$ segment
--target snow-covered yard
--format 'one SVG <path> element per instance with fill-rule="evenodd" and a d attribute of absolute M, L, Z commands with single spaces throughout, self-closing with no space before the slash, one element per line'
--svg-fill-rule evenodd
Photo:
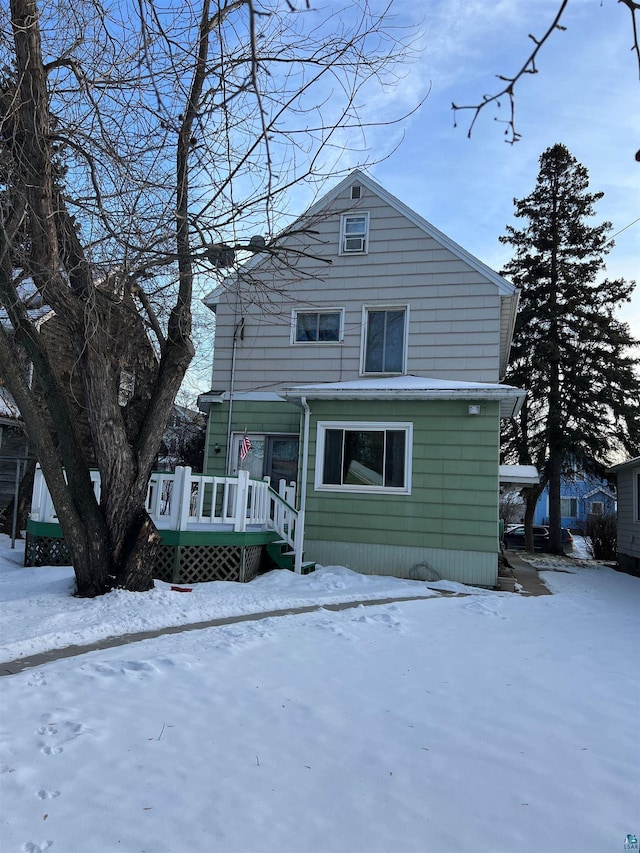
<path fill-rule="evenodd" d="M 5 853 L 211 853 L 375 853 L 579 853 L 623 852 L 628 834 L 640 835 L 640 777 L 639 580 L 587 562 L 539 558 L 559 570 L 543 574 L 554 595 L 535 598 L 477 590 L 467 597 L 444 597 L 416 582 L 360 576 L 335 567 L 304 577 L 277 571 L 246 585 L 210 584 L 179 594 L 163 584 L 148 594 L 114 593 L 94 601 L 72 599 L 72 571 L 58 568 L 24 569 L 4 537 L 0 541 L 0 661 L 119 633 L 310 603 L 427 594 L 426 600 L 273 618 L 172 635 L 63 660 L 0 679 L 0 849 Z"/>

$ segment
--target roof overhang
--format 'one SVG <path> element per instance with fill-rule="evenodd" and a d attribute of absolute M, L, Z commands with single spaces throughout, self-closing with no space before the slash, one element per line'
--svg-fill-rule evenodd
<path fill-rule="evenodd" d="M 539 484 L 540 478 L 539 474 L 535 466 L 525 465 L 499 465 L 499 481 L 501 485 L 507 485 L 530 486 Z"/>
<path fill-rule="evenodd" d="M 629 469 L 633 469 L 635 467 L 640 466 L 640 456 L 625 461 L 611 467 L 607 468 L 607 474 L 616 474 L 622 471 Z"/>
<path fill-rule="evenodd" d="M 202 412 L 208 413 L 212 404 L 219 405 L 232 399 L 236 401 L 271 402 L 283 403 L 283 399 L 282 395 L 275 392 L 263 391 L 235 391 L 233 392 L 212 390 L 204 394 L 199 395 L 197 401 L 198 409 Z"/>
<path fill-rule="evenodd" d="M 396 377 L 356 380 L 341 382 L 294 386 L 287 388 L 280 392 L 282 397 L 291 401 L 304 399 L 311 400 L 331 399 L 336 400 L 459 400 L 479 402 L 488 401 L 500 402 L 500 417 L 512 417 L 519 412 L 527 392 L 512 386 L 430 378 L 413 376 Z"/>

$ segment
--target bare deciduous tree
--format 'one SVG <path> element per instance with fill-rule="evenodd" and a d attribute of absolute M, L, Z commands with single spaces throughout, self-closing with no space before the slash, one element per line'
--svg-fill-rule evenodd
<path fill-rule="evenodd" d="M 153 559 L 159 538 L 144 508 L 149 475 L 178 389 L 193 355 L 191 335 L 193 289 L 245 252 L 278 251 L 271 237 L 287 191 L 302 180 L 311 181 L 332 172 L 342 150 L 363 130 L 357 104 L 396 76 L 407 53 L 406 32 L 393 30 L 386 13 L 374 14 L 366 0 L 353 1 L 323 17 L 303 0 L 171 0 L 163 5 L 151 0 L 80 0 L 72 4 L 58 0 L 10 0 L 10 20 L 3 10 L 0 43 L 0 297 L 11 327 L 0 326 L 0 372 L 18 404 L 46 478 L 73 562 L 79 595 L 95 596 L 117 586 L 136 591 L 151 588 Z M 34 323 L 26 298 L 35 290 L 56 315 L 48 335 Z M 89 473 L 92 463 L 101 471 L 101 501 L 95 499 Z M 17 351 L 26 351 L 37 382 L 31 385 Z"/>
<path fill-rule="evenodd" d="M 524 76 L 538 73 L 538 54 L 553 34 L 567 29 L 561 22 L 570 0 L 560 0 L 554 16 L 545 32 L 539 37 L 529 33 L 533 46 L 520 68 L 511 76 L 500 74 L 496 75 L 501 84 L 498 91 L 483 96 L 480 102 L 460 106 L 452 102 L 451 107 L 454 113 L 454 127 L 458 111 L 471 111 L 472 117 L 467 134 L 470 139 L 477 120 L 484 109 L 493 103 L 499 110 L 503 101 L 508 103 L 508 119 L 499 119 L 505 126 L 505 141 L 512 145 L 522 137 L 516 128 L 515 112 L 516 100 L 516 86 Z M 640 4 L 637 0 L 617 0 L 629 10 L 631 17 L 632 49 L 636 56 L 640 73 L 640 39 L 638 23 Z M 635 158 L 640 161 L 640 150 Z"/>

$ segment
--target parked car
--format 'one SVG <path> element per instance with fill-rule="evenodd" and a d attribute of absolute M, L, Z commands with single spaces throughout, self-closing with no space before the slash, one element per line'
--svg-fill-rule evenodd
<path fill-rule="evenodd" d="M 506 531 L 504 535 L 504 540 L 505 548 L 515 550 L 522 550 L 525 546 L 525 529 L 524 525 L 518 525 Z M 550 552 L 550 534 L 548 526 L 534 525 L 533 529 L 534 547 L 535 551 Z M 566 554 L 571 553 L 573 549 L 573 538 L 569 528 L 561 528 L 561 532 L 563 549 Z"/>

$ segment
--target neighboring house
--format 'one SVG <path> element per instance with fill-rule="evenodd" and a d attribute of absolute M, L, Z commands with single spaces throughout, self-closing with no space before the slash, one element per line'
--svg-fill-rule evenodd
<path fill-rule="evenodd" d="M 202 471 L 206 423 L 206 419 L 202 413 L 174 403 L 171 416 L 163 434 L 161 447 L 156 459 L 155 470 L 164 471 L 173 471 L 177 466 L 188 465 L 195 471 Z"/>
<path fill-rule="evenodd" d="M 363 173 L 356 171 L 321 199 L 275 242 L 289 250 L 292 266 L 259 251 L 247 266 L 204 299 L 217 316 L 211 393 L 200 396 L 200 407 L 209 414 L 205 472 L 221 475 L 247 469 L 252 477 L 297 482 L 297 500 L 305 526 L 305 560 L 345 565 L 357 571 L 423 579 L 441 577 L 490 587 L 496 585 L 499 547 L 499 419 L 517 414 L 525 392 L 499 384 L 507 365 L 518 300 L 516 288 L 431 225 Z"/>
<path fill-rule="evenodd" d="M 617 494 L 618 498 L 617 513 L 617 560 L 620 568 L 633 574 L 640 576 L 640 456 L 611 467 L 608 473 L 617 477 Z"/>
<path fill-rule="evenodd" d="M 0 513 L 4 510 L 16 493 L 16 480 L 20 479 L 28 452 L 28 444 L 23 422 L 14 400 L 3 385 L 0 377 Z"/>
<path fill-rule="evenodd" d="M 616 495 L 608 481 L 581 471 L 577 471 L 570 476 L 563 477 L 561 481 L 561 526 L 581 531 L 585 529 L 586 524 L 591 516 L 612 515 L 616 510 Z M 534 520 L 534 524 L 539 525 L 549 524 L 549 487 L 545 487 L 536 505 Z"/>

